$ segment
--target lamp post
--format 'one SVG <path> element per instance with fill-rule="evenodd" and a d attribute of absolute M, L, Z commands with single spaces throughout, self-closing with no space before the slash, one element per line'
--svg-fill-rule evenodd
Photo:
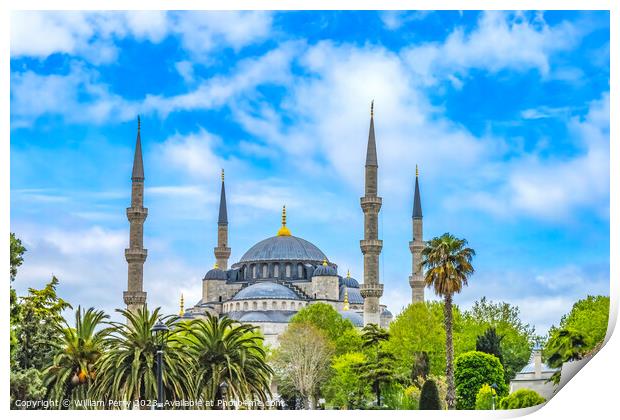
<path fill-rule="evenodd" d="M 163 399 L 164 397 L 162 372 L 163 370 L 163 352 L 167 333 L 169 330 L 168 326 L 163 323 L 160 320 L 152 327 L 151 332 L 154 338 L 156 349 L 157 378 L 157 401 L 156 410 L 163 410 Z"/>
<path fill-rule="evenodd" d="M 493 383 L 491 386 L 492 390 L 493 388 L 492 401 L 492 410 L 495 410 L 495 401 L 497 392 L 497 388 L 498 388 L 496 383 Z"/>

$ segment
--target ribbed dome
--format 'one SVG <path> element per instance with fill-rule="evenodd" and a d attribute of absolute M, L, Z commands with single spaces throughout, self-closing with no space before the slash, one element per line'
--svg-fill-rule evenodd
<path fill-rule="evenodd" d="M 213 268 L 207 272 L 204 278 L 206 280 L 227 280 L 227 276 L 226 272 L 222 270 L 217 268 Z"/>
<path fill-rule="evenodd" d="M 359 327 L 363 327 L 364 322 L 363 321 L 363 317 L 359 314 L 356 312 L 349 310 L 347 311 L 339 311 L 339 314 L 343 317 L 341 318 L 346 319 L 352 322 L 354 326 Z"/>
<path fill-rule="evenodd" d="M 359 288 L 359 282 L 355 279 L 351 277 L 347 276 L 348 277 L 342 277 L 340 280 L 340 285 L 344 285 L 350 288 Z"/>
<path fill-rule="evenodd" d="M 301 298 L 292 290 L 285 286 L 271 282 L 259 282 L 246 287 L 240 290 L 232 299 L 233 301 L 237 300 L 256 299 L 284 299 L 301 300 Z"/>
<path fill-rule="evenodd" d="M 345 285 L 341 285 L 339 291 L 339 300 L 344 302 L 345 289 L 347 292 L 349 303 L 354 304 L 363 304 L 365 299 L 361 296 L 360 289 L 356 287 L 346 287 Z"/>
<path fill-rule="evenodd" d="M 337 276 L 337 271 L 335 267 L 326 264 L 326 265 L 321 264 L 314 270 L 313 275 L 314 276 Z"/>
<path fill-rule="evenodd" d="M 327 258 L 321 250 L 311 243 L 301 238 L 293 236 L 274 236 L 259 242 L 250 248 L 241 258 L 238 262 L 273 261 L 278 261 L 287 260 L 316 262 L 320 263 Z"/>

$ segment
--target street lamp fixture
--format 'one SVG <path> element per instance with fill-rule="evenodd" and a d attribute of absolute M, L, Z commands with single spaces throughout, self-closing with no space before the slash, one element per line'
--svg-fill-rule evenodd
<path fill-rule="evenodd" d="M 156 350 L 157 380 L 157 401 L 156 410 L 163 410 L 163 403 L 164 395 L 162 374 L 163 372 L 163 358 L 164 346 L 166 341 L 166 337 L 169 330 L 168 326 L 159 320 L 152 328 L 151 332 L 154 338 Z"/>
<path fill-rule="evenodd" d="M 491 387 L 493 390 L 494 391 L 492 395 L 492 410 L 495 410 L 495 401 L 497 393 L 497 391 L 498 387 L 496 383 L 493 383 L 491 386 Z"/>

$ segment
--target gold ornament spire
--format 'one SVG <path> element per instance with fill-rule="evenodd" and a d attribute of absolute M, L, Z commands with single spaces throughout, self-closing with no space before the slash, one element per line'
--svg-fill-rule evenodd
<path fill-rule="evenodd" d="M 417 163 L 416 166 L 416 179 L 419 175 L 419 171 Z"/>
<path fill-rule="evenodd" d="M 328 264 L 327 265 L 327 261 L 324 257 L 324 259 L 322 263 L 323 266 L 327 266 Z"/>
<path fill-rule="evenodd" d="M 214 268 L 215 269 L 219 269 L 218 263 L 216 262 L 215 261 Z"/>
<path fill-rule="evenodd" d="M 184 298 L 183 294 L 181 294 L 180 301 L 180 309 L 179 316 L 184 316 L 185 313 L 184 308 Z"/>
<path fill-rule="evenodd" d="M 279 236 L 291 236 L 291 232 L 290 231 L 286 226 L 286 208 L 287 207 L 283 206 L 282 213 L 282 225 L 277 234 Z"/>
<path fill-rule="evenodd" d="M 371 118 L 375 117 L 374 116 L 374 100 L 372 100 L 371 103 Z"/>
<path fill-rule="evenodd" d="M 350 270 L 347 270 L 347 278 L 350 278 Z"/>
<path fill-rule="evenodd" d="M 222 167 L 221 172 L 221 178 L 222 182 L 224 182 L 224 178 L 225 178 L 224 174 L 224 170 Z"/>
<path fill-rule="evenodd" d="M 140 133 L 141 123 L 139 114 L 137 117 L 138 129 L 138 133 Z"/>
<path fill-rule="evenodd" d="M 348 311 L 349 309 L 348 291 L 347 287 L 345 286 L 344 302 L 343 307 L 343 311 Z"/>

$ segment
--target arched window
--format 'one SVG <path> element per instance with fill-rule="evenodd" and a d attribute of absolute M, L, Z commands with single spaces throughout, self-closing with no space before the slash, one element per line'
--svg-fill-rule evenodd
<path fill-rule="evenodd" d="M 265 301 L 263 301 L 262 306 L 263 310 L 267 310 L 267 302 Z"/>
<path fill-rule="evenodd" d="M 272 304 L 272 309 L 276 310 L 277 308 L 277 302 L 273 301 Z"/>
<path fill-rule="evenodd" d="M 304 278 L 303 271 L 303 266 L 302 264 L 298 264 L 297 267 L 297 277 L 301 279 L 302 278 Z"/>
<path fill-rule="evenodd" d="M 238 301 L 235 306 L 235 310 L 236 308 L 237 312 L 240 308 L 240 304 Z"/>
<path fill-rule="evenodd" d="M 252 268 L 252 278 L 256 278 L 257 276 L 257 270 L 255 265 L 253 265 Z"/>
<path fill-rule="evenodd" d="M 300 301 L 298 304 L 298 308 L 302 308 L 302 304 Z"/>
<path fill-rule="evenodd" d="M 222 300 L 222 296 L 220 295 L 218 299 L 218 300 L 221 304 Z"/>
<path fill-rule="evenodd" d="M 267 278 L 268 276 L 268 268 L 267 264 L 264 264 L 262 267 L 262 278 Z"/>
<path fill-rule="evenodd" d="M 248 309 L 248 302 L 244 302 L 243 305 L 243 309 L 247 311 Z"/>
<path fill-rule="evenodd" d="M 281 302 L 281 309 L 284 310 L 286 309 L 286 302 L 282 301 L 284 302 Z"/>
<path fill-rule="evenodd" d="M 279 266 L 278 264 L 274 264 L 273 269 L 273 275 L 275 278 L 279 278 Z"/>
<path fill-rule="evenodd" d="M 290 264 L 286 264 L 285 269 L 285 274 L 287 278 L 290 278 L 291 276 L 291 266 Z"/>
<path fill-rule="evenodd" d="M 295 305 L 294 302 L 291 302 L 290 305 L 290 309 L 293 310 Z"/>

